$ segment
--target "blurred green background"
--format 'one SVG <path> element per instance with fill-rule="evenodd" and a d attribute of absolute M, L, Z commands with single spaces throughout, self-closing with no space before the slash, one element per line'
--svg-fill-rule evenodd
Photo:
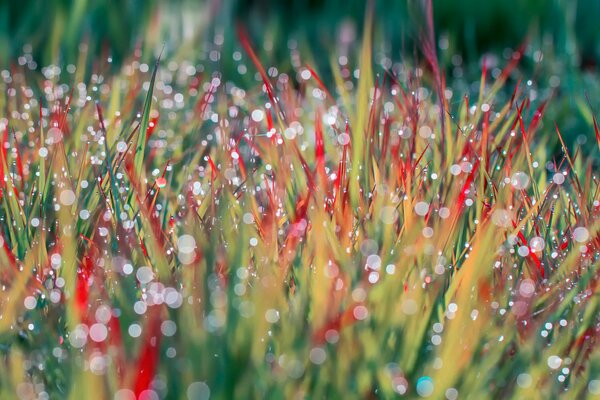
<path fill-rule="evenodd" d="M 251 32 L 257 37 L 264 36 L 265 30 L 276 31 L 279 39 L 294 37 L 305 39 L 315 46 L 330 46 L 341 28 L 351 23 L 359 33 L 365 11 L 365 0 L 218 0 L 195 1 L 175 0 L 162 2 L 155 0 L 3 0 L 0 4 L 0 54 L 4 65 L 22 53 L 24 45 L 30 44 L 37 59 L 45 64 L 55 61 L 59 53 L 62 62 L 76 62 L 80 42 L 87 40 L 97 52 L 108 48 L 117 63 L 131 53 L 137 42 L 146 36 L 149 29 L 163 29 L 167 35 L 161 39 L 184 34 L 172 28 L 164 28 L 171 21 L 186 20 L 177 24 L 181 30 L 190 28 L 186 25 L 197 23 L 191 29 L 201 32 L 221 29 L 233 34 L 234 21 L 240 21 L 251 28 Z M 558 52 L 573 55 L 577 65 L 587 68 L 594 67 L 600 58 L 600 31 L 596 28 L 600 15 L 600 0 L 433 0 L 437 35 L 445 35 L 468 60 L 477 60 L 480 54 L 489 51 L 500 51 L 506 47 L 516 47 L 528 33 L 538 39 L 552 40 Z M 415 26 L 422 21 L 415 20 L 413 10 L 422 0 L 375 0 L 376 24 L 390 49 L 395 50 L 412 45 L 415 35 Z M 277 45 L 285 47 L 287 40 L 278 40 Z"/>

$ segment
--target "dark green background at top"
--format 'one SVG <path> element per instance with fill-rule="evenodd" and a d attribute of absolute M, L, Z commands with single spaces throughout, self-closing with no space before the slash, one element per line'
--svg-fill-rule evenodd
<path fill-rule="evenodd" d="M 79 43 L 87 39 L 96 52 L 105 51 L 112 55 L 116 64 L 130 53 L 138 40 L 143 38 L 156 12 L 171 12 L 175 15 L 180 15 L 188 10 L 211 10 L 206 32 L 218 27 L 234 38 L 234 21 L 240 21 L 247 25 L 252 35 L 259 40 L 266 28 L 278 31 L 277 45 L 284 49 L 290 35 L 306 40 L 318 50 L 331 47 L 341 22 L 352 21 L 359 32 L 364 16 L 365 0 L 223 0 L 193 1 L 177 0 L 166 2 L 151 0 L 40 0 L 3 0 L 0 4 L 0 64 L 4 65 L 22 53 L 24 44 L 31 44 L 35 57 L 43 64 L 54 62 L 72 62 L 76 60 Z M 558 52 L 569 54 L 569 45 L 577 50 L 577 63 L 592 67 L 600 57 L 600 0 L 433 0 L 437 34 L 446 34 L 456 48 L 469 60 L 477 60 L 483 51 L 501 50 L 506 47 L 516 47 L 528 33 L 553 41 Z M 415 26 L 420 22 L 411 11 L 420 0 L 375 0 L 376 24 L 392 51 L 410 45 L 415 37 Z"/>

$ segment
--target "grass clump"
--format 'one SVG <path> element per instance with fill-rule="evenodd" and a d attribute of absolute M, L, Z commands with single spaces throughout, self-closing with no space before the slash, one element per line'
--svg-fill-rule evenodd
<path fill-rule="evenodd" d="M 531 101 L 529 85 L 507 83 L 517 62 L 511 62 L 492 80 L 484 66 L 477 95 L 455 92 L 425 68 L 397 64 L 389 71 L 373 67 L 370 32 L 367 24 L 358 64 L 332 62 L 333 82 L 324 82 L 311 65 L 300 58 L 291 74 L 263 67 L 242 29 L 240 33 L 246 69 L 258 72 L 254 85 L 236 85 L 237 77 L 203 73 L 193 64 L 166 56 L 153 68 L 134 57 L 118 72 L 86 71 L 87 59 L 72 68 L 47 67 L 43 77 L 22 66 L 2 75 L 0 105 L 2 110 L 0 275 L 3 293 L 0 299 L 0 398 L 143 398 L 394 398 L 398 396 L 442 398 L 580 398 L 599 394 L 598 301 L 599 201 L 596 173 L 577 150 L 556 155 L 547 150 L 561 132 L 544 113 L 546 103 Z M 499 103 L 506 89 L 513 95 Z"/>

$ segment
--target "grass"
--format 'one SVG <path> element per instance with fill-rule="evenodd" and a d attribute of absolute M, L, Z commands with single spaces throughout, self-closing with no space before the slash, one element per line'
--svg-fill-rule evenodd
<path fill-rule="evenodd" d="M 321 79 L 309 53 L 297 53 L 292 74 L 265 67 L 243 28 L 239 30 L 241 76 L 223 76 L 170 53 L 148 66 L 138 52 L 115 72 L 101 61 L 92 69 L 85 53 L 75 66 L 48 67 L 43 76 L 23 65 L 2 73 L 0 96 L 2 147 L 0 157 L 2 174 L 0 275 L 3 293 L 0 299 L 0 398 L 213 398 L 477 398 L 591 398 L 600 394 L 598 263 L 600 240 L 598 177 L 580 148 L 563 146 L 561 155 L 550 152 L 554 142 L 563 143 L 560 128 L 527 83 L 513 83 L 519 50 L 494 78 L 485 64 L 476 91 L 459 92 L 424 65 L 399 64 L 387 70 L 374 66 L 371 27 L 367 21 L 361 46 L 346 64 L 331 55 L 332 81 Z M 597 145 L 593 114 L 586 106 L 590 125 L 588 146 Z M 430 52 L 429 66 L 437 63 Z"/>

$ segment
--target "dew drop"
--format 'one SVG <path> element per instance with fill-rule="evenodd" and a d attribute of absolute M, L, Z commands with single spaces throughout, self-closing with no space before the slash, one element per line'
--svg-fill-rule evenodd
<path fill-rule="evenodd" d="M 561 173 L 555 173 L 553 176 L 553 182 L 558 185 L 562 185 L 563 184 L 565 180 L 565 176 Z"/>
<path fill-rule="evenodd" d="M 209 400 L 211 392 L 209 386 L 204 382 L 192 382 L 188 387 L 186 392 L 188 400 Z"/>
<path fill-rule="evenodd" d="M 122 153 L 126 151 L 127 150 L 127 146 L 126 142 L 122 141 L 119 141 L 116 146 L 116 150 L 120 153 Z"/>
<path fill-rule="evenodd" d="M 66 189 L 61 192 L 59 198 L 60 201 L 62 205 L 68 206 L 72 205 L 75 201 L 76 197 L 75 198 L 75 193 L 71 190 L 70 189 Z"/>
<path fill-rule="evenodd" d="M 514 188 L 518 190 L 522 190 L 527 189 L 530 183 L 530 179 L 528 175 L 523 172 L 519 171 L 513 174 L 511 178 L 511 183 Z"/>
<path fill-rule="evenodd" d="M 428 397 L 432 395 L 434 390 L 433 380 L 429 377 L 425 376 L 418 379 L 416 387 L 417 393 L 420 397 Z"/>
<path fill-rule="evenodd" d="M 589 238 L 589 231 L 584 227 L 578 227 L 573 230 L 573 239 L 578 242 L 581 243 L 587 242 Z"/>
<path fill-rule="evenodd" d="M 425 202 L 421 201 L 419 202 L 417 202 L 414 207 L 415 213 L 420 216 L 424 216 L 428 213 L 429 209 L 429 204 Z"/>
<path fill-rule="evenodd" d="M 91 326 L 90 331 L 90 338 L 95 342 L 101 342 L 105 340 L 106 339 L 108 335 L 108 331 L 105 325 L 101 323 L 96 323 Z"/>

